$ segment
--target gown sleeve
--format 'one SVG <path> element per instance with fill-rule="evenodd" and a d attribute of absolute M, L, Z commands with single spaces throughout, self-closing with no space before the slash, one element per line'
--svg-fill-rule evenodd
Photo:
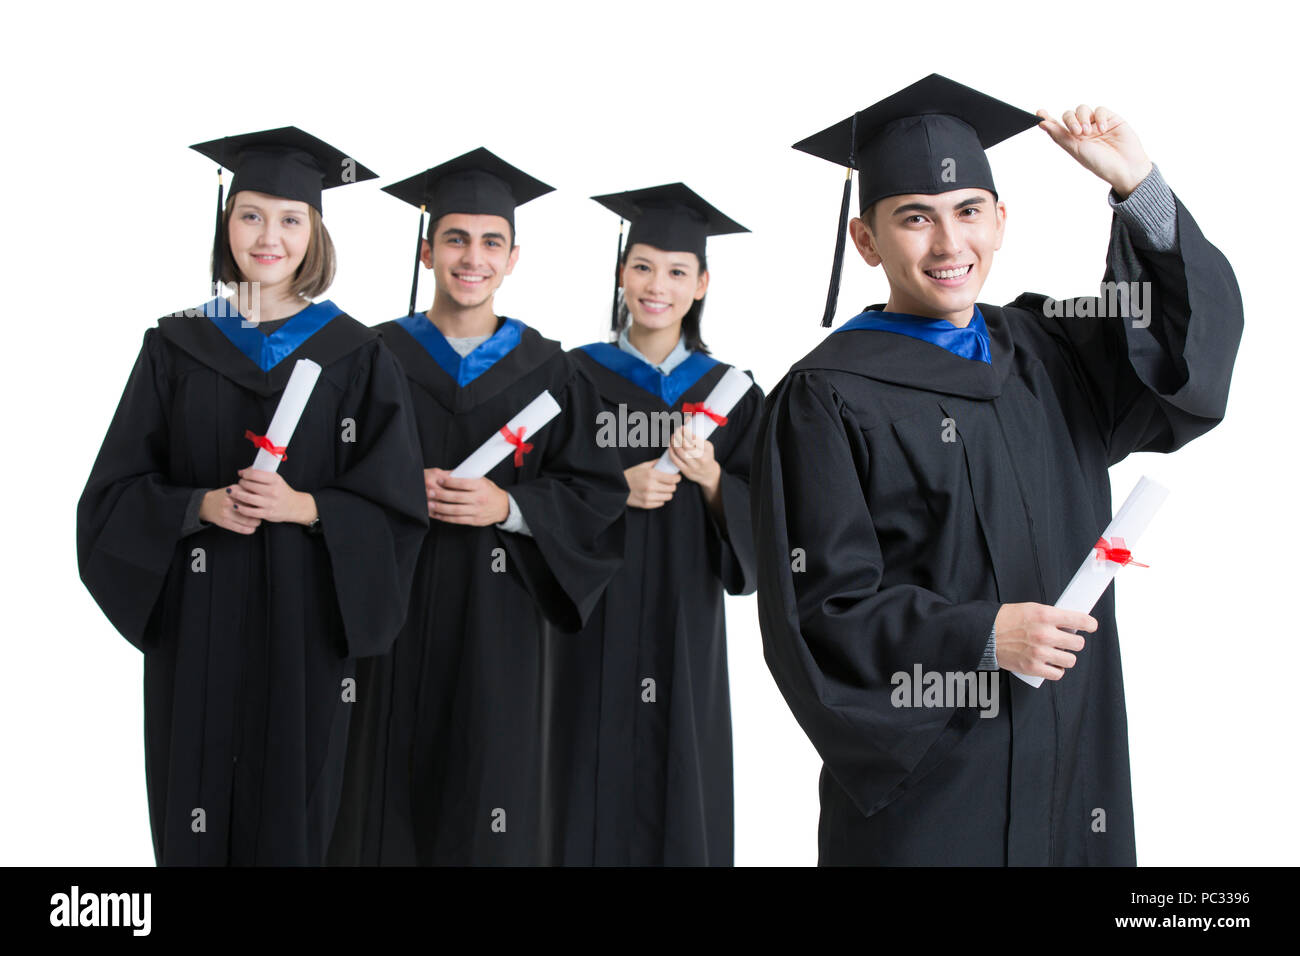
<path fill-rule="evenodd" d="M 376 341 L 371 362 L 362 363 L 342 400 L 340 414 L 356 421 L 356 441 L 342 445 L 339 473 L 326 484 L 312 491 L 320 518 L 320 532 L 329 555 L 335 591 L 344 628 L 348 657 L 362 657 L 387 653 L 406 616 L 417 558 L 428 524 L 421 451 L 405 375 L 388 349 Z"/>
<path fill-rule="evenodd" d="M 761 390 L 755 384 L 731 411 L 727 427 L 740 436 L 721 464 L 720 493 L 724 521 L 720 524 L 711 509 L 705 508 L 708 518 L 708 549 L 710 565 L 728 593 L 735 595 L 751 594 L 757 588 L 757 572 L 751 513 L 750 472 L 763 398 Z"/>
<path fill-rule="evenodd" d="M 594 429 L 600 399 L 594 384 L 580 371 L 573 367 L 559 402 L 563 411 L 552 424 L 540 470 L 536 478 L 509 487 L 532 536 L 516 534 L 495 529 L 524 583 L 549 621 L 563 631 L 574 633 L 583 627 L 605 588 L 623 562 L 624 514 L 628 490 L 616 449 L 597 446 Z"/>
<path fill-rule="evenodd" d="M 1243 327 L 1243 305 L 1235 274 L 1223 254 L 1206 240 L 1191 215 L 1176 197 L 1176 246 L 1170 252 L 1141 248 L 1119 215 L 1114 215 L 1105 278 L 1108 288 L 1151 290 L 1145 297 L 1146 314 L 1139 314 L 1130 296 L 1128 317 L 1113 314 L 1123 299 L 1087 297 L 1071 300 L 1068 309 L 1046 309 L 1044 296 L 1024 295 L 1014 305 L 1033 312 L 1059 346 L 1061 362 L 1069 369 L 1072 387 L 1081 391 L 1105 443 L 1110 465 L 1137 451 L 1171 452 L 1215 426 L 1224 416 L 1232 370 Z"/>
<path fill-rule="evenodd" d="M 76 538 L 79 573 L 85 586 L 111 623 L 129 641 L 143 652 L 150 649 L 149 623 L 160 596 L 182 534 L 189 502 L 196 489 L 169 483 L 169 416 L 171 388 L 168 378 L 164 345 L 156 329 L 146 331 L 142 347 L 77 506 Z"/>
<path fill-rule="evenodd" d="M 863 433 L 824 378 L 810 371 L 791 374 L 770 398 L 760 431 L 754 475 L 754 524 L 759 560 L 758 604 L 765 659 L 792 712 L 820 754 L 827 769 L 866 816 L 876 811 L 924 763 L 933 766 L 978 719 L 972 708 L 897 708 L 891 704 L 891 675 L 921 664 L 926 671 L 971 672 L 978 666 L 1000 604 L 993 601 L 953 602 L 938 593 L 913 585 L 884 585 L 885 565 L 865 492 L 871 461 Z"/>

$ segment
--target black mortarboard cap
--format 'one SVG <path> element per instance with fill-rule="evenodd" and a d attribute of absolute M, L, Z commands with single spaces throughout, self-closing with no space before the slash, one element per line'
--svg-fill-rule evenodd
<path fill-rule="evenodd" d="M 386 192 L 421 209 L 420 239 L 424 238 L 424 212 L 429 214 L 429 227 L 444 215 L 456 213 L 472 215 L 494 215 L 506 218 L 513 232 L 515 208 L 555 189 L 504 161 L 485 148 L 481 147 L 384 188 Z M 420 245 L 417 241 L 415 270 L 408 314 L 413 314 L 418 282 Z"/>
<path fill-rule="evenodd" d="M 321 213 L 321 193 L 325 189 L 376 178 L 377 174 L 358 163 L 342 151 L 298 128 L 290 126 L 222 138 L 194 145 L 190 147 L 233 172 L 230 193 L 247 190 L 305 202 Z M 219 167 L 213 286 L 217 290 L 221 268 L 220 229 L 224 200 Z"/>
<path fill-rule="evenodd" d="M 858 170 L 860 213 L 885 196 L 906 194 L 934 194 L 968 188 L 982 188 L 998 194 L 984 150 L 1039 123 L 1041 118 L 934 73 L 840 122 L 794 145 L 794 148 Z M 846 178 L 831 286 L 822 325 L 829 326 L 833 317 L 844 248 L 850 184 Z"/>
<path fill-rule="evenodd" d="M 685 185 L 679 182 L 659 186 L 591 197 L 597 202 L 631 222 L 626 244 L 644 243 L 666 251 L 694 253 L 704 259 L 707 237 L 750 231 L 722 213 Z M 617 279 L 611 325 L 617 326 Z M 618 261 L 622 260 L 623 236 L 620 222 Z"/>
<path fill-rule="evenodd" d="M 275 129 L 228 137 L 193 145 L 193 149 L 233 172 L 230 192 L 249 190 L 306 202 L 321 212 L 321 190 L 376 178 L 376 174 L 349 157 L 346 153 L 295 127 Z"/>

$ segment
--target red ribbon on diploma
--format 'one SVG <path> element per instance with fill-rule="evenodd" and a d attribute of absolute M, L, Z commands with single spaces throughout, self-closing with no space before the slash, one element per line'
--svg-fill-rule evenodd
<path fill-rule="evenodd" d="M 1133 560 L 1130 550 L 1125 547 L 1124 538 L 1114 537 L 1109 545 L 1102 536 L 1094 547 L 1100 556 L 1109 561 L 1125 566 L 1130 564 L 1140 567 L 1150 567 L 1147 565 Z"/>
<path fill-rule="evenodd" d="M 720 415 L 710 409 L 703 403 L 688 403 L 683 403 L 682 410 L 684 414 L 702 414 L 708 417 L 718 426 L 725 426 L 728 420 L 726 416 Z"/>
<path fill-rule="evenodd" d="M 514 467 L 518 468 L 522 466 L 524 454 L 534 448 L 533 444 L 524 442 L 523 437 L 525 426 L 520 426 L 517 435 L 510 432 L 508 426 L 501 426 L 500 433 L 504 436 L 508 443 L 515 447 L 513 459 Z"/>
<path fill-rule="evenodd" d="M 277 446 L 272 443 L 267 436 L 254 434 L 251 430 L 246 430 L 244 434 L 245 438 L 253 442 L 255 446 L 282 460 L 287 460 L 286 450 L 287 446 Z"/>

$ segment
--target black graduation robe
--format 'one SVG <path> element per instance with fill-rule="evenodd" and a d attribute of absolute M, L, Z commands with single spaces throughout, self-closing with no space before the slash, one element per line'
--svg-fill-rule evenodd
<path fill-rule="evenodd" d="M 577 632 L 622 559 L 622 515 L 628 490 L 613 449 L 599 449 L 593 441 L 597 396 L 592 385 L 558 345 L 515 319 L 463 360 L 453 354 L 432 325 L 415 325 L 451 366 L 473 364 L 478 375 L 462 384 L 399 319 L 377 327 L 408 375 L 425 468 L 453 469 L 545 389 L 563 409 L 555 419 L 524 440 L 534 445 L 517 468 L 508 456 L 487 474 L 514 497 L 532 535 L 432 520 L 421 550 L 408 620 L 390 655 L 365 663 L 358 692 L 365 695 L 349 747 L 349 784 L 329 860 L 340 865 L 540 865 L 548 858 L 543 824 L 543 775 L 547 769 L 542 633 L 546 625 Z M 502 355 L 499 339 L 514 320 L 519 340 Z"/>
<path fill-rule="evenodd" d="M 823 758 L 819 844 L 822 864 L 1131 865 L 1136 861 L 1126 720 L 1112 588 L 1091 612 L 1100 625 L 1063 678 L 1034 688 L 1000 670 L 998 717 L 980 717 L 978 708 L 895 708 L 890 677 L 900 671 L 975 672 L 1001 603 L 1054 603 L 1113 515 L 1106 468 L 1136 451 L 1171 452 L 1221 421 L 1243 320 L 1240 295 L 1231 267 L 1177 202 L 1178 248 L 1166 254 L 1136 249 L 1118 217 L 1113 223 L 1106 280 L 1153 283 L 1149 327 L 1121 318 L 1048 318 L 1043 296 L 1024 295 L 1003 309 L 980 304 L 991 336 L 992 365 L 959 357 L 927 342 L 880 330 L 836 332 L 792 368 L 765 406 L 755 470 L 754 509 L 760 562 L 759 605 L 766 660 L 792 710 Z M 1073 314 L 1097 310 L 1074 299 Z M 955 441 L 943 440 L 948 419 L 955 427 Z"/>
<path fill-rule="evenodd" d="M 749 469 L 763 393 L 754 385 L 710 437 L 721 471 L 720 492 L 724 522 L 720 526 L 697 483 L 682 478 L 671 500 L 659 509 L 628 508 L 624 565 L 611 582 L 581 634 L 548 640 L 548 667 L 551 676 L 553 764 L 551 779 L 554 862 L 575 865 L 731 865 L 734 854 L 732 747 L 723 593 L 752 594 L 757 582 L 750 512 Z M 609 417 L 653 423 L 652 415 L 680 411 L 685 402 L 702 402 L 730 367 L 697 352 L 666 376 L 608 343 L 570 353 L 596 384 Z M 664 430 L 651 425 L 642 437 L 629 431 L 630 441 L 654 441 L 652 447 L 619 446 L 622 469 L 660 457 Z"/>
<path fill-rule="evenodd" d="M 155 854 L 159 864 L 321 864 L 337 810 L 351 704 L 342 682 L 353 676 L 356 657 L 387 651 L 401 623 L 427 517 L 415 429 L 402 372 L 373 331 L 340 312 L 265 373 L 206 317 L 170 316 L 149 331 L 77 507 L 77 546 L 81 578 L 112 624 L 144 654 L 145 761 Z M 314 494 L 320 518 L 319 534 L 297 524 L 264 522 L 249 536 L 210 525 L 181 537 L 191 493 L 235 483 L 257 453 L 244 430 L 264 434 L 295 363 L 300 357 L 315 360 L 323 369 L 278 471 L 293 489 Z M 276 333 L 277 340 L 292 330 L 296 316 Z"/>

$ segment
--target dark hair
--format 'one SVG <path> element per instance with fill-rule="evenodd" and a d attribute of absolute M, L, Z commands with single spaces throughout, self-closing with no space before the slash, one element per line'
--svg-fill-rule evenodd
<path fill-rule="evenodd" d="M 682 320 L 681 329 L 685 339 L 685 345 L 688 350 L 711 354 L 703 341 L 701 335 L 702 315 L 706 296 L 692 302 Z M 611 341 L 617 341 L 619 334 L 630 325 L 630 314 L 624 298 L 623 292 L 620 288 L 617 324 L 611 334 Z M 621 277 L 621 273 L 626 264 L 630 245 L 625 248 L 616 268 L 616 283 Z M 707 261 L 704 255 L 696 254 L 701 274 L 707 271 Z"/>
<path fill-rule="evenodd" d="M 336 269 L 336 256 L 334 246 L 319 212 L 308 204 L 310 236 L 303 260 L 295 272 L 290 289 L 291 293 L 310 299 L 321 294 L 331 285 Z M 234 261 L 229 242 L 228 224 L 234 205 L 234 193 L 228 197 L 222 218 L 220 232 L 217 240 L 223 250 L 220 279 L 224 284 L 234 284 L 246 281 Z"/>
<path fill-rule="evenodd" d="M 864 210 L 861 217 L 866 223 L 874 235 L 875 229 L 875 213 L 877 203 L 874 202 Z"/>

